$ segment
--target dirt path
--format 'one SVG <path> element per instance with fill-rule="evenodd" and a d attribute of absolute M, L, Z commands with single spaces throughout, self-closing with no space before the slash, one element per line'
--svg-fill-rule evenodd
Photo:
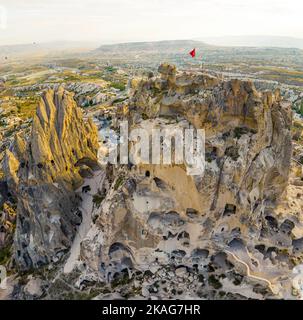
<path fill-rule="evenodd" d="M 92 220 L 92 214 L 94 209 L 93 202 L 93 195 L 97 193 L 99 188 L 101 191 L 105 176 L 105 171 L 98 171 L 94 173 L 94 177 L 89 179 L 85 179 L 83 186 L 89 185 L 91 189 L 88 193 L 82 193 L 81 197 L 83 200 L 81 205 L 79 208 L 82 212 L 83 217 L 83 221 L 79 227 L 76 235 L 70 250 L 70 255 L 63 269 L 64 273 L 70 273 L 73 269 L 75 265 L 78 260 L 80 253 L 80 246 L 81 242 L 85 237 L 90 228 Z M 81 191 L 82 186 L 81 188 L 77 191 Z"/>

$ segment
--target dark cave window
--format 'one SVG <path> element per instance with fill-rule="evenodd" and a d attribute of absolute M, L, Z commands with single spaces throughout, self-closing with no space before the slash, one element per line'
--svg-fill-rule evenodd
<path fill-rule="evenodd" d="M 190 216 L 194 216 L 198 215 L 198 211 L 196 209 L 192 208 L 187 208 L 186 211 L 186 215 Z"/>
<path fill-rule="evenodd" d="M 156 184 L 158 188 L 165 188 L 165 184 L 164 181 L 156 177 L 154 178 L 155 184 Z"/>
<path fill-rule="evenodd" d="M 82 188 L 82 193 L 86 193 L 90 191 L 91 191 L 91 187 L 88 185 L 84 186 Z"/>
<path fill-rule="evenodd" d="M 232 204 L 226 204 L 224 211 L 223 216 L 229 216 L 236 213 L 236 206 Z"/>
<path fill-rule="evenodd" d="M 263 254 L 265 253 L 265 249 L 266 249 L 265 245 L 261 244 L 257 245 L 256 244 L 255 249 L 256 249 Z"/>
<path fill-rule="evenodd" d="M 147 177 L 150 177 L 150 171 L 147 170 L 145 173 L 146 178 Z"/>
<path fill-rule="evenodd" d="M 269 227 L 276 230 L 278 229 L 278 223 L 277 219 L 273 218 L 275 217 L 270 216 L 266 216 L 265 218 L 267 221 Z"/>

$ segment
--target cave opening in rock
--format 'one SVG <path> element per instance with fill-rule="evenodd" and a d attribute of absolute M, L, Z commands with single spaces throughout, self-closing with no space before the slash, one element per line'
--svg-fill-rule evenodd
<path fill-rule="evenodd" d="M 271 229 L 278 230 L 278 223 L 277 219 L 273 217 L 268 215 L 268 216 L 265 217 L 266 220 L 268 225 Z"/>
<path fill-rule="evenodd" d="M 90 191 L 91 191 L 91 187 L 88 185 L 84 186 L 82 188 L 82 193 L 86 193 Z"/>
<path fill-rule="evenodd" d="M 155 176 L 154 181 L 157 187 L 161 189 L 165 188 L 165 182 L 159 178 L 157 176 L 156 178 Z"/>
<path fill-rule="evenodd" d="M 198 211 L 196 209 L 192 208 L 187 208 L 186 211 L 186 215 L 190 217 L 191 218 L 196 217 L 198 215 Z"/>
<path fill-rule="evenodd" d="M 223 216 L 229 216 L 236 213 L 236 206 L 232 204 L 226 204 L 225 207 L 224 211 Z"/>

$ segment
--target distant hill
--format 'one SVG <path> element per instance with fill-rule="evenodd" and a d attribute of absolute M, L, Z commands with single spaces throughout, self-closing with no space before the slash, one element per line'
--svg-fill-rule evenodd
<path fill-rule="evenodd" d="M 46 54 L 55 52 L 57 53 L 77 50 L 81 51 L 82 50 L 90 50 L 97 47 L 96 43 L 71 41 L 56 41 L 58 42 L 38 43 L 22 44 L 10 45 L 6 45 L 0 46 L 0 57 L 6 56 L 10 57 L 14 57 L 38 54 Z"/>
<path fill-rule="evenodd" d="M 137 53 L 144 52 L 155 53 L 159 52 L 164 53 L 182 53 L 187 52 L 193 48 L 201 48 L 212 47 L 204 43 L 204 42 L 192 40 L 165 40 L 167 41 L 143 42 L 135 42 L 123 43 L 107 45 L 103 45 L 94 51 L 96 53 L 106 53 L 110 52 L 129 53 Z"/>
<path fill-rule="evenodd" d="M 211 37 L 199 38 L 197 39 L 209 44 L 219 46 L 233 46 L 260 47 L 271 47 L 290 48 L 294 48 L 303 49 L 303 39 L 299 38 L 278 36 L 226 36 L 224 37 Z"/>

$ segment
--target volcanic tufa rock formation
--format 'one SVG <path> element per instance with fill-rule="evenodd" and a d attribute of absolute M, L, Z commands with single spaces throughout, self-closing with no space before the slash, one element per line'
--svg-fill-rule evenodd
<path fill-rule="evenodd" d="M 15 237 L 16 261 L 23 268 L 35 267 L 59 259 L 61 254 L 68 259 L 60 260 L 55 279 L 49 284 L 46 298 L 65 298 L 80 292 L 102 300 L 109 293 L 117 298 L 124 297 L 168 299 L 172 298 L 239 299 L 290 298 L 292 293 L 292 271 L 299 262 L 303 252 L 303 215 L 290 210 L 288 195 L 298 190 L 288 186 L 292 147 L 291 134 L 292 112 L 289 104 L 281 100 L 279 92 L 258 92 L 251 81 L 226 80 L 198 71 L 178 72 L 174 66 L 165 64 L 159 67 L 159 75 L 133 79 L 130 83 L 129 98 L 115 110 L 115 106 L 97 111 L 94 117 L 102 129 L 104 123 L 119 133 L 117 119 L 128 120 L 129 129 L 145 129 L 150 135 L 153 128 L 174 130 L 192 128 L 205 129 L 206 151 L 205 174 L 188 175 L 187 164 L 150 164 L 106 165 L 100 174 L 92 171 L 96 168 L 97 131 L 90 121 L 85 123 L 70 94 L 60 90 L 56 93 L 49 91 L 43 98 L 34 120 L 30 139 L 25 143 L 20 136 L 6 155 L 4 166 L 8 185 L 18 199 L 17 226 Z M 102 143 L 98 155 L 102 158 L 113 146 L 112 141 L 107 142 L 107 130 L 99 130 Z M 30 279 L 30 283 L 22 292 L 27 298 L 38 287 L 44 283 L 41 279 Z M 89 218 L 80 225 L 81 230 L 73 242 L 77 224 L 82 222 L 79 207 Z M 82 203 L 74 190 L 83 183 L 80 173 L 87 178 L 82 189 Z M 302 272 L 298 266 L 294 288 L 298 290 Z M 303 206 L 303 197 L 296 197 L 295 209 Z M 63 291 L 61 280 L 69 283 Z M 136 152 L 137 161 L 142 154 Z"/>
<path fill-rule="evenodd" d="M 3 163 L 3 169 L 5 173 L 9 189 L 17 199 L 17 222 L 15 236 L 15 259 L 17 266 L 21 269 L 36 268 L 52 261 L 56 261 L 62 254 L 68 250 L 75 235 L 76 230 L 82 219 L 78 206 L 80 200 L 75 191 L 83 182 L 80 172 L 83 166 L 88 167 L 92 170 L 98 169 L 97 157 L 98 143 L 97 130 L 91 120 L 84 121 L 81 109 L 77 107 L 72 95 L 60 88 L 55 92 L 51 90 L 44 93 L 34 117 L 30 137 L 26 140 L 17 135 L 13 145 L 6 153 Z"/>
<path fill-rule="evenodd" d="M 142 128 L 148 130 L 152 128 L 189 128 L 206 129 L 206 166 L 204 175 L 188 176 L 184 165 L 155 165 L 149 164 L 116 168 L 108 179 L 113 181 L 99 210 L 95 211 L 95 222 L 82 244 L 82 260 L 86 266 L 87 272 L 105 281 L 123 282 L 126 276 L 140 274 L 139 279 L 141 294 L 146 298 L 156 295 L 161 298 L 177 297 L 176 291 L 183 297 L 219 297 L 217 289 L 223 288 L 224 296 L 228 291 L 232 297 L 261 298 L 273 295 L 285 295 L 286 286 L 282 288 L 278 280 L 291 272 L 291 263 L 281 263 L 280 252 L 292 252 L 292 225 L 278 220 L 275 208 L 287 185 L 291 158 L 291 127 L 292 115 L 290 105 L 280 99 L 279 92 L 257 92 L 252 82 L 235 80 L 225 81 L 213 76 L 197 72 L 177 72 L 174 66 L 164 64 L 159 67 L 160 77 L 135 79 L 131 82 L 127 116 L 131 129 Z M 268 246 L 275 249 L 277 260 L 269 260 Z M 289 232 L 282 231 L 286 223 L 289 227 Z M 258 245 L 264 249 L 262 254 L 258 249 Z M 164 280 L 165 285 L 158 286 Z"/>
<path fill-rule="evenodd" d="M 289 103 L 281 101 L 279 93 L 264 92 L 260 93 L 256 91 L 252 82 L 239 80 L 221 81 L 215 77 L 201 73 L 177 73 L 171 65 L 162 65 L 158 68 L 162 77 L 142 80 L 132 88 L 133 94 L 130 110 L 131 118 L 136 117 L 137 112 L 152 119 L 171 118 L 183 119 L 198 129 L 204 129 L 206 136 L 206 173 L 203 177 L 194 177 L 193 181 L 200 197 L 200 207 L 195 209 L 208 213 L 221 212 L 227 203 L 237 206 L 237 211 L 250 212 L 249 218 L 258 216 L 265 207 L 266 203 L 273 202 L 281 195 L 287 184 L 291 155 L 291 135 L 290 130 L 292 114 Z M 144 127 L 142 121 L 134 125 Z M 150 170 L 159 170 L 157 166 Z M 167 168 L 167 174 L 170 170 L 175 168 Z"/>

